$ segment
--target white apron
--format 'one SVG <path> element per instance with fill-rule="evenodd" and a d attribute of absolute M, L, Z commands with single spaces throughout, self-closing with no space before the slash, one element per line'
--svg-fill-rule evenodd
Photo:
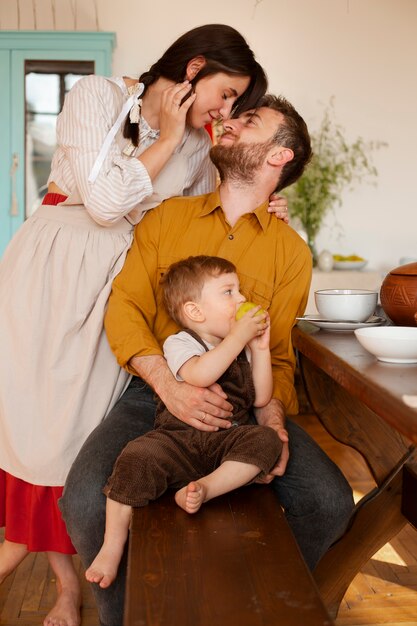
<path fill-rule="evenodd" d="M 109 347 L 103 328 L 103 318 L 113 279 L 121 269 L 132 240 L 132 225 L 126 218 L 111 227 L 102 227 L 91 219 L 84 205 L 42 206 L 27 220 L 9 245 L 0 264 L 0 468 L 16 477 L 36 485 L 63 486 L 72 463 L 84 441 L 115 404 L 128 383 L 128 374 L 119 367 Z M 135 221 L 139 221 L 143 211 L 155 206 L 168 197 L 182 195 L 188 159 L 195 149 L 198 135 L 191 131 L 179 152 L 174 154 L 154 184 L 154 194 L 140 205 Z"/>

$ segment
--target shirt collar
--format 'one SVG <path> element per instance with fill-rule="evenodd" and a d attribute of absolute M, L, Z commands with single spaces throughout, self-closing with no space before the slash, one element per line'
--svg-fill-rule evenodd
<path fill-rule="evenodd" d="M 201 216 L 203 217 L 213 212 L 219 208 L 223 211 L 221 206 L 220 195 L 217 187 L 217 189 L 214 192 L 207 194 L 206 199 L 202 207 Z"/>
<path fill-rule="evenodd" d="M 203 205 L 201 213 L 201 218 L 213 212 L 217 209 L 221 209 L 223 213 L 220 196 L 218 188 L 215 191 L 207 195 L 205 203 Z M 264 232 L 267 230 L 271 219 L 271 214 L 267 210 L 269 202 L 265 201 L 250 214 L 245 214 L 249 216 L 253 215 L 257 220 Z"/>
<path fill-rule="evenodd" d="M 267 210 L 270 201 L 266 201 L 254 210 L 254 214 L 258 221 L 261 227 L 264 232 L 266 231 L 270 223 L 273 216 Z"/>

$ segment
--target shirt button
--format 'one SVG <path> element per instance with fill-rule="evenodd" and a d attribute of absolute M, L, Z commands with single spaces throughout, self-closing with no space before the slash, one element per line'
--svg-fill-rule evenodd
<path fill-rule="evenodd" d="M 228 237 L 229 240 L 233 240 L 234 238 L 234 237 L 231 233 Z"/>

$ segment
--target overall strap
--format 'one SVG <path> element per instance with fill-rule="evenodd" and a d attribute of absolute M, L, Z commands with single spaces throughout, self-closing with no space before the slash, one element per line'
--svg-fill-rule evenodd
<path fill-rule="evenodd" d="M 187 333 L 192 337 L 199 343 L 204 347 L 205 351 L 209 351 L 208 347 L 207 346 L 197 333 L 189 329 L 185 328 L 182 331 Z M 238 356 L 237 355 L 237 360 L 239 361 L 243 361 L 248 362 L 248 360 L 245 349 L 244 348 Z"/>
<path fill-rule="evenodd" d="M 189 329 L 185 328 L 184 327 L 183 331 L 190 335 L 193 338 L 201 345 L 202 345 L 207 353 L 209 350 L 207 346 L 197 333 Z"/>

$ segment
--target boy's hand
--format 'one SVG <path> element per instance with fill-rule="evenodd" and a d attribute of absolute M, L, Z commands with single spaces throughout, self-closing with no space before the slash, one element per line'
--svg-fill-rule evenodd
<path fill-rule="evenodd" d="M 253 339 L 248 342 L 248 344 L 252 352 L 257 351 L 270 350 L 270 319 L 268 314 L 265 320 L 266 327 L 262 334 L 256 335 Z"/>
<path fill-rule="evenodd" d="M 259 313 L 261 306 L 256 306 L 251 309 L 233 324 L 230 334 L 238 338 L 242 342 L 243 346 L 247 344 L 254 339 L 262 336 L 269 327 L 269 315 L 265 312 Z M 268 348 L 269 346 L 269 337 L 268 339 Z"/>

